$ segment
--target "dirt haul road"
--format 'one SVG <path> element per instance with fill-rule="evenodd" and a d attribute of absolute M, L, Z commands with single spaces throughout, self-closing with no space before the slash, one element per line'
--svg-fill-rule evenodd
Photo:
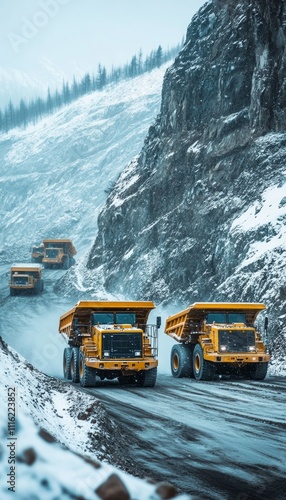
<path fill-rule="evenodd" d="M 126 439 L 126 448 L 121 453 L 131 457 L 134 464 L 134 472 L 159 480 L 168 480 L 182 491 L 193 495 L 195 500 L 284 500 L 286 488 L 286 378 L 269 376 L 264 381 L 222 380 L 214 382 L 197 382 L 192 379 L 174 379 L 169 372 L 168 362 L 169 354 L 162 352 L 163 338 L 159 355 L 159 376 L 155 388 L 120 387 L 117 381 L 100 382 L 99 387 L 90 391 L 103 402 L 110 414 L 121 426 Z M 0 335 L 32 364 L 45 373 L 62 379 L 62 353 L 66 344 L 58 333 L 58 317 L 77 301 L 57 296 L 53 291 L 54 282 L 65 273 L 60 270 L 51 270 L 44 273 L 46 284 L 44 293 L 38 296 L 9 297 L 7 272 L 10 267 L 2 266 L 0 270 L 1 275 L 0 294 L 1 316 Z"/>
<path fill-rule="evenodd" d="M 237 380 L 222 380 L 215 382 L 197 382 L 191 379 L 175 379 L 167 375 L 159 375 L 155 389 L 145 389 L 133 387 L 121 387 L 114 382 L 99 382 L 99 387 L 91 390 L 104 404 L 111 416 L 121 424 L 126 435 L 126 451 L 137 465 L 141 465 L 144 473 L 157 480 L 167 480 L 186 493 L 191 493 L 195 499 L 260 500 L 285 500 L 286 482 L 286 422 L 285 418 L 286 398 L 286 379 L 282 377 L 268 377 L 264 382 Z"/>

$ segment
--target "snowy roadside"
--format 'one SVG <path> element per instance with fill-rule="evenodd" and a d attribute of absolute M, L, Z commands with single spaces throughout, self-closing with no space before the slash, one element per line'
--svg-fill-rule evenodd
<path fill-rule="evenodd" d="M 184 495 L 177 496 L 177 491 L 173 486 L 163 483 L 155 484 L 135 477 L 119 469 L 127 470 L 130 465 L 124 457 L 120 458 L 120 451 L 124 449 L 124 436 L 115 422 L 110 419 L 100 401 L 93 396 L 78 391 L 71 385 L 45 375 L 36 369 L 0 339 L 1 402 L 0 416 L 2 441 L 0 448 L 0 464 L 5 473 L 0 482 L 0 493 L 2 499 L 10 498 L 14 493 L 14 499 L 30 499 L 32 494 L 34 499 L 66 499 L 71 498 L 94 499 L 98 498 L 121 499 L 155 500 L 163 498 L 174 498 L 187 499 L 191 497 Z M 110 465 L 115 460 L 120 469 Z M 14 415 L 17 423 L 15 428 L 13 422 Z"/>

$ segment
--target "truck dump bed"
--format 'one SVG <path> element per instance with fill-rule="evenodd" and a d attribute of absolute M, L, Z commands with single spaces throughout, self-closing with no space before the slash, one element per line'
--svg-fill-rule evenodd
<path fill-rule="evenodd" d="M 191 332 L 199 331 L 202 324 L 209 312 L 231 312 L 244 313 L 246 316 L 246 324 L 249 326 L 253 326 L 255 320 L 259 312 L 267 308 L 261 303 L 229 303 L 225 302 L 215 303 L 202 303 L 198 302 L 191 305 L 186 309 L 178 313 L 167 318 L 165 328 L 165 333 L 179 341 L 183 341 L 188 337 Z"/>
<path fill-rule="evenodd" d="M 39 273 L 42 269 L 42 266 L 39 264 L 27 263 L 29 264 L 23 263 L 12 264 L 11 268 L 11 272 L 20 272 L 18 271 L 25 272 L 35 272 L 39 271 Z"/>
<path fill-rule="evenodd" d="M 144 301 L 102 301 L 79 301 L 73 308 L 61 316 L 59 322 L 59 333 L 69 336 L 72 328 L 73 322 L 76 321 L 80 325 L 88 325 L 90 320 L 91 313 L 102 311 L 107 312 L 107 311 L 112 312 L 128 311 L 136 314 L 136 320 L 138 325 L 145 325 L 147 322 L 148 316 L 151 310 L 155 308 L 154 302 Z"/>
<path fill-rule="evenodd" d="M 54 245 L 55 247 L 59 247 L 64 244 L 68 245 L 68 252 L 70 256 L 72 256 L 76 255 L 77 252 L 71 240 L 69 239 L 45 239 L 44 238 L 43 243 L 46 249 L 49 245 Z"/>

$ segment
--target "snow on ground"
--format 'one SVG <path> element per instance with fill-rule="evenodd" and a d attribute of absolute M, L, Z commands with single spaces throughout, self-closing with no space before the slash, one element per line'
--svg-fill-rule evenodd
<path fill-rule="evenodd" d="M 30 124 L 25 130 L 15 129 L 0 136 L 0 185 L 2 229 L 0 240 L 4 262 L 30 260 L 31 247 L 48 237 L 68 237 L 72 238 L 78 251 L 77 259 L 94 241 L 97 229 L 97 216 L 106 198 L 106 192 L 124 168 L 140 150 L 149 127 L 155 119 L 160 107 L 162 82 L 165 71 L 170 62 L 160 68 L 131 80 L 108 86 L 102 91 L 94 92 L 83 97 L 40 121 L 35 125 Z"/>
<path fill-rule="evenodd" d="M 48 500 L 78 498 L 90 500 L 100 498 L 114 500 L 120 499 L 153 500 L 176 497 L 181 500 L 191 498 L 185 495 L 176 496 L 176 489 L 166 483 L 154 484 L 134 477 L 108 464 L 106 460 L 112 459 L 113 446 L 119 447 L 122 439 L 115 423 L 109 418 L 100 402 L 93 396 L 79 392 L 70 385 L 44 375 L 29 364 L 13 350 L 0 340 L 0 375 L 3 382 L 1 386 L 0 429 L 2 438 L 0 448 L 0 465 L 3 472 L 0 481 L 0 491 L 1 499 L 15 498 L 29 500 Z M 100 462 L 98 457 L 105 460 Z"/>

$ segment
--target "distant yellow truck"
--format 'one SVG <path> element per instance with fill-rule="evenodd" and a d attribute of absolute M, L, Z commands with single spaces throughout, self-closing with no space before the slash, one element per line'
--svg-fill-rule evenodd
<path fill-rule="evenodd" d="M 158 359 L 158 329 L 160 325 L 160 318 L 157 318 L 157 325 L 151 325 L 147 324 L 149 314 L 155 307 L 154 302 L 142 301 L 79 301 L 73 308 L 59 318 L 59 332 L 70 346 L 64 349 L 63 362 L 64 379 L 80 382 L 82 387 L 96 387 L 97 380 L 112 379 L 117 379 L 121 385 L 128 384 L 136 384 L 143 387 L 153 387 L 156 382 Z"/>
<path fill-rule="evenodd" d="M 261 303 L 194 303 L 184 310 L 167 318 L 164 332 L 178 342 L 171 350 L 171 367 L 172 375 L 177 378 L 184 377 L 193 377 L 197 380 L 212 380 L 223 374 L 238 374 L 256 380 L 263 380 L 267 373 L 268 364 L 270 357 L 259 333 L 254 326 L 257 315 L 267 307 Z M 266 317 L 265 328 L 267 328 L 267 319 Z"/>
<path fill-rule="evenodd" d="M 10 278 L 9 282 L 10 294 L 12 296 L 19 294 L 21 292 L 36 294 L 41 293 L 44 289 L 44 283 L 42 277 L 42 266 L 39 264 L 12 264 L 10 272 Z"/>
<path fill-rule="evenodd" d="M 60 268 L 67 269 L 72 266 L 75 262 L 74 256 L 77 252 L 71 240 L 69 239 L 44 239 L 43 241 L 44 249 L 42 261 L 45 268 Z"/>

